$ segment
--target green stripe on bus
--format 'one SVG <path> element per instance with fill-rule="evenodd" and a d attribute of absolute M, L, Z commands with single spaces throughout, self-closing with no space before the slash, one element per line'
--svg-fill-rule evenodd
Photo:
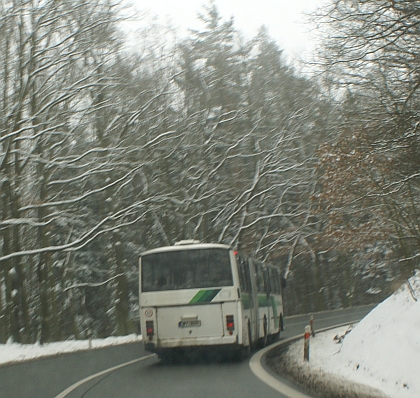
<path fill-rule="evenodd" d="M 205 290 L 201 290 L 199 291 L 198 291 L 194 297 L 190 300 L 190 304 L 193 303 L 201 302 L 202 295 L 203 296 L 206 292 Z"/>
<path fill-rule="evenodd" d="M 242 293 L 241 295 L 241 299 L 242 303 L 244 309 L 250 309 L 251 307 L 251 298 L 250 294 L 246 293 Z"/>
<path fill-rule="evenodd" d="M 266 307 L 271 306 L 271 302 L 267 300 L 267 296 L 265 295 L 258 295 L 258 301 L 259 307 Z"/>
<path fill-rule="evenodd" d="M 201 290 L 190 300 L 189 304 L 202 303 L 207 302 L 211 302 L 215 296 L 219 293 L 221 289 L 214 289 L 210 290 Z"/>

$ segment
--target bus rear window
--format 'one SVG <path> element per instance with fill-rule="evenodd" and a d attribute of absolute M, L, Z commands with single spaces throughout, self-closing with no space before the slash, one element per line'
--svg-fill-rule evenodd
<path fill-rule="evenodd" d="M 232 286 L 233 284 L 229 250 L 223 249 L 196 249 L 190 250 L 170 251 L 145 255 L 141 259 L 141 268 L 142 292 L 199 288 L 226 286 Z"/>

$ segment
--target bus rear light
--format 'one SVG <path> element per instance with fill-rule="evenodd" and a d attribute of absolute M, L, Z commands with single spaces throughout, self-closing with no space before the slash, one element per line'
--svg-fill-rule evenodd
<path fill-rule="evenodd" d="M 232 335 L 235 328 L 234 321 L 234 316 L 232 315 L 227 315 L 226 318 L 226 327 L 229 332 L 230 335 Z"/>
<path fill-rule="evenodd" d="M 146 333 L 150 341 L 153 337 L 154 333 L 154 326 L 153 321 L 146 321 Z"/>

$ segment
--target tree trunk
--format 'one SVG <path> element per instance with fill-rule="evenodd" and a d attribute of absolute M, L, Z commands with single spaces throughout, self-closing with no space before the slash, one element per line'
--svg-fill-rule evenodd
<path fill-rule="evenodd" d="M 130 321 L 129 316 L 129 300 L 127 279 L 124 273 L 124 252 L 123 245 L 120 239 L 121 238 L 119 234 L 115 232 L 113 235 L 113 246 L 115 257 L 115 271 L 117 276 L 115 293 L 116 297 L 115 309 L 116 327 L 116 335 L 126 335 L 133 332 L 133 326 Z"/>

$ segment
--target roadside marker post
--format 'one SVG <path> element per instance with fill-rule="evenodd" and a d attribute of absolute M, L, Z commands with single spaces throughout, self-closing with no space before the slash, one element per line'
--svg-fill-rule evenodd
<path fill-rule="evenodd" d="M 314 320 L 314 318 L 312 314 L 310 316 L 310 329 L 312 337 L 315 337 Z"/>
<path fill-rule="evenodd" d="M 310 342 L 311 330 L 311 326 L 309 325 L 305 327 L 304 340 L 304 359 L 305 361 L 309 361 L 309 350 Z"/>

